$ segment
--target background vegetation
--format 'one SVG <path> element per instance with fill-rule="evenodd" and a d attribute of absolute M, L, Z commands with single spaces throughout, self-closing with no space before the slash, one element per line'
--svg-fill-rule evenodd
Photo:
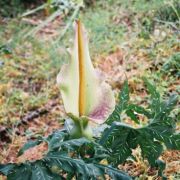
<path fill-rule="evenodd" d="M 71 47 L 72 41 L 72 23 L 75 18 L 79 17 L 85 25 L 89 32 L 90 50 L 94 65 L 102 70 L 116 93 L 121 89 L 124 81 L 127 77 L 130 86 L 131 102 L 135 102 L 146 107 L 148 103 L 148 96 L 143 84 L 142 77 L 145 77 L 152 82 L 165 101 L 171 95 L 180 92 L 179 80 L 180 58 L 180 50 L 178 37 L 180 25 L 180 4 L 178 0 L 172 0 L 168 1 L 164 0 L 106 0 L 86 0 L 83 7 L 81 1 L 55 0 L 47 1 L 40 1 L 6 0 L 0 2 L 0 115 L 0 163 L 24 161 L 29 158 L 36 159 L 41 155 L 45 147 L 41 146 L 34 150 L 34 154 L 27 154 L 19 158 L 16 157 L 18 151 L 24 142 L 28 139 L 32 139 L 38 135 L 47 135 L 55 129 L 60 128 L 63 121 L 64 112 L 58 89 L 56 85 L 56 76 L 59 71 L 62 64 L 68 61 L 69 57 L 66 49 Z M 140 158 L 138 163 L 127 162 L 120 167 L 134 176 L 141 178 L 156 178 L 156 171 L 149 168 L 146 161 Z M 162 157 L 167 163 L 166 175 L 170 178 L 176 179 L 180 178 L 179 151 L 166 151 Z M 172 112 L 172 116 L 178 125 L 176 131 L 179 132 L 179 107 L 177 106 Z M 136 127 L 136 124 L 129 121 L 128 117 L 124 116 L 124 121 Z M 141 123 L 147 120 L 140 116 Z M 29 9 L 35 9 L 30 12 Z M 138 156 L 138 150 L 135 155 Z"/>

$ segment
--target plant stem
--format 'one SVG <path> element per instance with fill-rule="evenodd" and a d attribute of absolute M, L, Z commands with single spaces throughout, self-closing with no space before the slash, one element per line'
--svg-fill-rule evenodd
<path fill-rule="evenodd" d="M 80 118 L 75 116 L 70 113 L 67 115 L 72 119 L 74 124 L 73 123 L 73 128 L 72 128 L 70 133 L 72 138 L 79 138 L 84 137 L 91 140 L 93 139 L 93 136 L 91 126 L 89 124 L 89 120 L 85 117 L 80 117 Z"/>

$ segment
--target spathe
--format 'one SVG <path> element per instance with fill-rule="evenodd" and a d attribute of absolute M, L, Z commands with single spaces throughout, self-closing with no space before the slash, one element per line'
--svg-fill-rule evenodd
<path fill-rule="evenodd" d="M 61 70 L 57 77 L 57 81 L 59 85 L 64 105 L 66 113 L 70 113 L 78 117 L 87 117 L 87 119 L 99 124 L 103 123 L 109 115 L 114 109 L 115 104 L 115 100 L 113 92 L 108 84 L 104 82 L 100 76 L 99 76 L 94 68 L 90 58 L 88 45 L 88 41 L 87 34 L 84 27 L 80 21 L 75 21 L 75 32 L 74 47 L 71 53 L 71 59 L 68 64 L 64 65 Z"/>

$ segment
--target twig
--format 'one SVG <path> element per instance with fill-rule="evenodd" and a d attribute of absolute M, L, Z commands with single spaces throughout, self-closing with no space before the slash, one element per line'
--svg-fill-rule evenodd
<path fill-rule="evenodd" d="M 29 36 L 31 36 L 35 34 L 39 31 L 49 23 L 55 19 L 57 17 L 62 14 L 62 10 L 59 9 L 56 11 L 43 22 L 41 24 L 34 28 L 28 33 L 23 37 L 26 38 Z"/>
<path fill-rule="evenodd" d="M 179 29 L 175 24 L 175 23 L 167 21 L 160 20 L 158 19 L 154 19 L 154 21 L 161 23 L 170 25 L 171 26 L 177 30 L 179 31 Z M 178 22 L 176 23 L 180 25 L 180 23 Z"/>
<path fill-rule="evenodd" d="M 32 121 L 36 118 L 44 115 L 50 112 L 53 107 L 57 105 L 58 105 L 59 102 L 57 101 L 52 101 L 52 102 L 47 104 L 42 108 L 35 110 L 26 114 L 16 125 L 16 127 L 20 127 L 21 125 L 26 124 L 31 121 Z M 10 142 L 10 136 L 9 132 L 14 128 L 13 124 L 11 127 L 0 127 L 0 139 L 1 141 L 5 141 Z M 16 133 L 18 134 L 17 130 Z"/>
<path fill-rule="evenodd" d="M 81 7 L 81 5 L 79 5 L 75 8 L 74 12 L 71 17 L 69 21 L 65 27 L 59 38 L 55 41 L 55 44 L 57 44 L 64 36 L 70 27 L 73 22 L 77 16 Z"/>
<path fill-rule="evenodd" d="M 20 17 L 23 17 L 36 13 L 36 12 L 41 10 L 47 7 L 49 5 L 46 3 L 44 4 L 43 4 L 40 6 L 34 9 L 28 11 L 22 14 Z"/>

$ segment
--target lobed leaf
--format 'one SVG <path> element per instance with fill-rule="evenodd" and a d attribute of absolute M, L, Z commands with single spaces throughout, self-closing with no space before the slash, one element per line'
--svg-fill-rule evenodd
<path fill-rule="evenodd" d="M 0 173 L 6 175 L 7 176 L 12 170 L 15 166 L 14 164 L 10 163 L 6 164 L 0 164 Z"/>
<path fill-rule="evenodd" d="M 55 132 L 48 136 L 45 140 L 48 144 L 48 147 L 49 151 L 52 151 L 60 146 L 60 143 L 64 142 L 67 138 L 68 140 L 69 135 L 68 134 L 65 130 L 59 130 Z"/>
<path fill-rule="evenodd" d="M 154 115 L 153 121 L 162 121 L 164 119 L 165 121 L 167 117 L 170 113 L 174 107 L 177 103 L 178 99 L 178 96 L 175 94 L 174 94 L 170 96 L 168 100 L 163 102 L 159 105 L 160 111 Z"/>
<path fill-rule="evenodd" d="M 140 114 L 144 115 L 149 118 L 153 117 L 151 116 L 151 112 L 150 112 L 144 108 L 135 104 L 129 104 L 127 108 L 127 110 L 132 110 L 132 111 L 137 113 Z"/>
<path fill-rule="evenodd" d="M 32 170 L 31 180 L 59 180 L 64 179 L 64 180 L 66 179 L 61 176 L 57 174 L 53 173 L 52 172 L 47 166 L 45 166 L 43 162 L 39 161 L 37 161 L 32 167 L 31 172 Z"/>
<path fill-rule="evenodd" d="M 117 121 L 121 121 L 120 115 L 122 112 L 122 111 L 126 109 L 129 99 L 129 92 L 128 81 L 125 81 L 122 89 L 119 95 L 119 101 L 117 105 L 116 105 L 114 110 L 111 115 L 110 115 L 106 121 L 106 123 L 110 125 L 111 124 L 113 123 L 111 122 Z"/>
<path fill-rule="evenodd" d="M 108 161 L 114 165 L 118 165 L 118 164 L 123 162 L 130 156 L 132 151 L 131 150 L 136 148 L 139 145 L 141 149 L 143 157 L 148 159 L 149 163 L 154 166 L 156 161 L 161 154 L 163 150 L 162 142 L 167 148 L 172 149 L 179 149 L 180 147 L 180 139 L 179 141 L 180 134 L 174 134 L 174 128 L 172 125 L 162 121 L 157 123 L 152 123 L 144 127 L 136 129 L 123 123 L 115 122 L 103 133 L 99 143 L 107 149 L 109 153 Z"/>
<path fill-rule="evenodd" d="M 163 174 L 164 169 L 165 171 L 166 165 L 162 160 L 157 160 L 155 165 L 158 169 L 158 176 L 162 177 L 162 180 L 167 180 L 167 179 Z"/>
<path fill-rule="evenodd" d="M 7 180 L 29 180 L 29 179 L 31 180 L 31 173 L 32 173 L 30 164 L 24 163 L 26 164 L 14 165 L 14 167 L 10 173 L 8 173 L 7 178 Z"/>
<path fill-rule="evenodd" d="M 62 155 L 58 153 L 54 153 L 47 155 L 43 160 L 51 166 L 55 166 L 59 167 L 65 171 L 76 175 L 78 174 L 82 176 L 87 179 L 90 177 L 92 177 L 96 178 L 103 175 L 103 171 L 99 168 L 97 167 L 93 164 L 92 163 L 90 164 L 85 163 L 83 160 L 79 159 L 74 159 L 65 155 Z"/>
<path fill-rule="evenodd" d="M 96 164 L 96 166 L 102 169 L 103 169 L 104 173 L 108 174 L 113 180 L 121 180 L 119 179 L 124 180 L 131 180 L 132 178 L 128 176 L 125 172 L 118 170 L 110 166 L 100 165 L 102 164 Z"/>
<path fill-rule="evenodd" d="M 117 165 L 120 163 L 124 162 L 129 155 L 130 157 L 131 151 L 131 149 L 129 145 L 128 140 L 130 139 L 132 140 L 130 136 L 131 136 L 131 133 L 129 132 L 133 131 L 133 128 L 125 124 L 117 122 L 114 122 L 111 127 L 104 132 L 99 142 L 101 145 L 108 149 L 109 153 L 109 160 L 112 164 Z"/>
<path fill-rule="evenodd" d="M 149 93 L 150 93 L 151 97 L 151 102 L 150 106 L 152 113 L 153 117 L 154 116 L 160 112 L 161 110 L 160 94 L 158 93 L 155 87 L 156 86 L 154 86 L 145 78 L 143 78 L 145 84 L 147 88 Z"/>
<path fill-rule="evenodd" d="M 149 137 L 152 135 L 144 132 L 142 133 L 141 131 L 142 135 L 138 137 L 138 143 L 140 146 L 142 153 L 143 158 L 144 158 L 148 159 L 149 163 L 153 166 L 155 166 L 155 163 L 157 159 L 158 159 L 161 154 L 163 150 L 163 148 L 162 144 L 158 141 L 153 140 L 153 137 Z"/>
<path fill-rule="evenodd" d="M 18 156 L 22 156 L 20 155 L 24 154 L 25 151 L 40 144 L 40 142 L 41 144 L 43 140 L 41 139 L 43 138 L 40 138 L 36 140 L 31 140 L 24 144 L 24 146 L 19 150 L 18 155 Z"/>

